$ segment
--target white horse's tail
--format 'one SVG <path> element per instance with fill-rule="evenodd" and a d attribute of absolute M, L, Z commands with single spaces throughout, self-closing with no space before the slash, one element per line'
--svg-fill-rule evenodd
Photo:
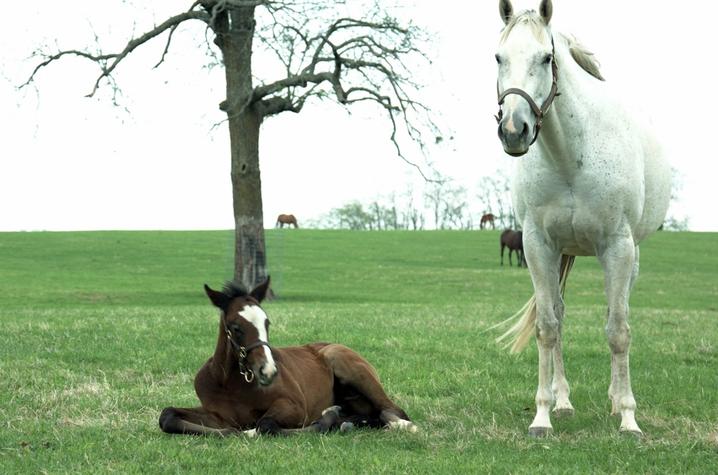
<path fill-rule="evenodd" d="M 537 318 L 535 295 L 533 295 L 525 305 L 515 314 L 509 318 L 495 325 L 490 328 L 498 328 L 509 324 L 515 320 L 518 319 L 507 331 L 496 339 L 497 343 L 508 339 L 504 346 L 506 348 L 510 347 L 510 353 L 517 353 L 524 349 L 528 344 L 531 338 L 535 333 L 536 318 Z M 567 278 L 575 259 L 575 256 L 562 255 L 560 267 L 560 292 L 563 297 Z"/>

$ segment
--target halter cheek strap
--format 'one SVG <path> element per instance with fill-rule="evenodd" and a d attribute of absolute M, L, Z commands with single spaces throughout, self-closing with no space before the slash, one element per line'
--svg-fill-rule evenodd
<path fill-rule="evenodd" d="M 536 103 L 532 97 L 528 93 L 521 89 L 517 88 L 510 88 L 500 92 L 497 84 L 498 103 L 500 107 L 498 114 L 495 117 L 499 124 L 503 117 L 503 112 L 501 108 L 507 96 L 513 94 L 519 95 L 527 101 L 536 118 L 536 123 L 534 129 L 534 135 L 530 145 L 531 145 L 537 140 L 542 124 L 543 119 L 549 110 L 555 98 L 559 95 L 557 84 L 558 76 L 558 69 L 555 57 L 555 48 L 553 38 L 552 39 L 552 85 L 549 94 L 540 107 Z"/>
<path fill-rule="evenodd" d="M 268 342 L 262 340 L 258 340 L 251 344 L 245 347 L 238 344 L 232 337 L 232 332 L 225 325 L 225 331 L 227 338 L 232 346 L 237 355 L 240 373 L 244 376 L 246 382 L 251 383 L 254 379 L 254 374 L 247 364 L 248 356 L 253 350 L 265 345 L 271 352 L 271 347 Z"/>

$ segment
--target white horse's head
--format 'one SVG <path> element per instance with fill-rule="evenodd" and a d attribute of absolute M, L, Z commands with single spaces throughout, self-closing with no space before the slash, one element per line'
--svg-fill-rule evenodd
<path fill-rule="evenodd" d="M 515 16 L 510 0 L 500 0 L 499 7 L 501 16 L 506 25 L 502 32 L 496 56 L 498 67 L 498 79 L 497 84 L 500 105 L 498 133 L 505 152 L 514 156 L 524 155 L 537 137 L 543 115 L 550 105 L 556 91 L 555 86 L 554 51 L 551 32 L 548 26 L 552 15 L 552 0 L 542 0 L 538 12 L 524 11 Z"/>

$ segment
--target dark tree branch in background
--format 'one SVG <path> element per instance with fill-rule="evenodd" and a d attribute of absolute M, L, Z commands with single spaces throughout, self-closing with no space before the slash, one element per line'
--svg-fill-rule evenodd
<path fill-rule="evenodd" d="M 171 40 L 172 32 L 182 23 L 189 20 L 200 20 L 206 23 L 209 21 L 209 15 L 205 12 L 194 9 L 172 17 L 144 34 L 129 41 L 123 50 L 117 53 L 100 54 L 96 55 L 81 50 L 65 50 L 52 55 L 43 54 L 45 60 L 36 66 L 28 79 L 21 87 L 28 85 L 34 80 L 38 72 L 43 68 L 65 56 L 78 56 L 91 60 L 99 65 L 101 73 L 96 80 L 92 90 L 86 97 L 92 97 L 98 89 L 102 80 L 110 77 L 117 66 L 131 53 L 138 47 L 144 44 L 168 30 L 170 30 L 169 38 L 161 59 L 157 66 L 163 61 Z M 194 7 L 199 4 L 195 3 Z"/>
<path fill-rule="evenodd" d="M 417 120 L 424 120 L 426 126 L 436 133 L 436 128 L 429 118 L 429 108 L 411 97 L 420 87 L 412 80 L 411 71 L 418 61 L 427 59 L 415 44 L 419 33 L 417 27 L 401 27 L 396 20 L 387 16 L 374 20 L 343 17 L 322 26 L 321 16 L 328 17 L 337 3 L 318 0 L 196 0 L 187 11 L 174 16 L 138 37 L 130 40 L 121 52 L 96 54 L 80 50 L 66 50 L 53 54 L 40 53 L 45 59 L 35 67 L 24 86 L 32 82 L 41 69 L 66 56 L 82 57 L 96 63 L 101 71 L 87 97 L 93 97 L 104 79 L 111 82 L 111 75 L 123 60 L 138 47 L 168 31 L 167 41 L 155 69 L 164 62 L 175 32 L 179 25 L 188 20 L 200 20 L 217 33 L 226 27 L 227 12 L 233 8 L 264 7 L 271 20 L 269 27 L 257 32 L 255 36 L 284 66 L 286 77 L 255 86 L 249 101 L 230 110 L 225 102 L 221 108 L 231 116 L 241 114 L 246 107 L 254 107 L 264 118 L 284 112 L 299 113 L 312 99 L 323 100 L 332 97 L 340 104 L 374 103 L 386 112 L 391 128 L 390 138 L 399 156 L 417 169 L 428 180 L 418 165 L 408 160 L 400 147 L 398 134 L 400 123 L 406 135 L 423 149 L 422 133 L 416 124 Z"/>
<path fill-rule="evenodd" d="M 287 77 L 255 87 L 251 105 L 255 103 L 264 118 L 284 112 L 300 112 L 311 99 L 323 100 L 332 97 L 340 104 L 374 103 L 386 112 L 390 125 L 390 139 L 394 145 L 398 156 L 414 167 L 428 180 L 419 166 L 406 158 L 400 145 L 399 128 L 401 123 L 406 135 L 423 148 L 422 133 L 415 123 L 417 117 L 428 118 L 429 108 L 411 97 L 420 88 L 412 79 L 411 70 L 421 61 L 427 60 L 415 43 L 419 30 L 412 27 L 401 27 L 394 19 L 387 17 L 374 21 L 345 17 L 340 18 L 314 33 L 310 31 L 312 26 L 305 15 L 300 22 L 275 12 L 272 16 L 274 23 L 272 28 L 259 35 L 266 48 L 274 53 L 287 72 Z M 428 119 L 428 126 L 433 133 L 437 131 L 433 123 Z"/>

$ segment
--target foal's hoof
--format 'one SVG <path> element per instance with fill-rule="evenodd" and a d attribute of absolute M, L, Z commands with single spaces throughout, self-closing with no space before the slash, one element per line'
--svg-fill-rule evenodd
<path fill-rule="evenodd" d="M 536 438 L 544 438 L 549 436 L 552 432 L 552 427 L 530 427 L 528 433 L 529 437 Z"/>
<path fill-rule="evenodd" d="M 312 424 L 316 428 L 318 432 L 323 433 L 327 433 L 338 428 L 340 423 L 340 406 L 332 406 L 322 411 L 321 417 Z"/>
<path fill-rule="evenodd" d="M 418 432 L 418 427 L 412 422 L 407 420 L 401 419 L 397 419 L 399 420 L 389 422 L 387 425 L 387 429 L 392 430 L 400 430 L 407 431 L 411 433 L 415 433 Z"/>
<path fill-rule="evenodd" d="M 575 411 L 573 408 L 557 408 L 552 411 L 552 412 L 555 417 L 560 418 L 570 417 L 574 415 Z"/>
<path fill-rule="evenodd" d="M 341 410 L 341 406 L 335 405 L 333 406 L 331 406 L 326 409 L 322 411 L 322 416 L 323 416 L 330 412 L 334 412 L 337 416 L 339 415 Z"/>
<path fill-rule="evenodd" d="M 340 432 L 345 433 L 353 431 L 355 427 L 353 423 L 346 421 L 348 422 L 343 422 L 340 426 Z"/>

